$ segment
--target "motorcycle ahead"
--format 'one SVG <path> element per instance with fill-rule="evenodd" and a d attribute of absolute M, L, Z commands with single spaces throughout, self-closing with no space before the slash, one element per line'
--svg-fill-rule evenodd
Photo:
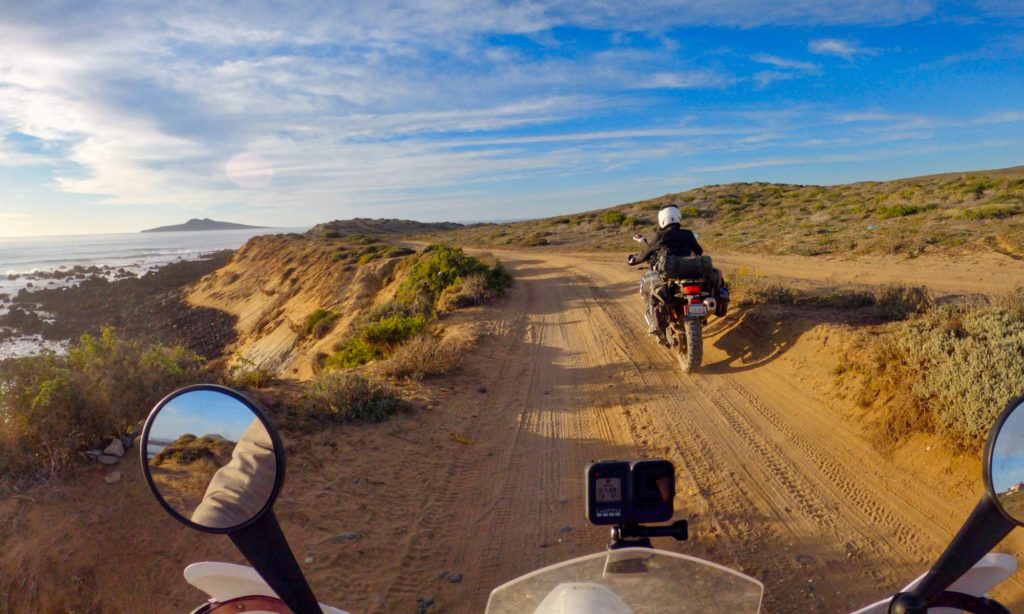
<path fill-rule="evenodd" d="M 724 285 L 716 290 L 710 282 L 711 269 L 701 259 L 683 259 L 682 266 L 666 266 L 658 260 L 660 256 L 656 254 L 651 257 L 651 269 L 641 278 L 640 295 L 647 306 L 644 316 L 646 322 L 662 344 L 675 351 L 683 373 L 694 373 L 700 368 L 703 357 L 703 329 L 711 313 L 722 318 L 728 309 L 729 295 Z M 635 234 L 632 239 L 645 246 L 649 244 L 642 234 Z M 632 255 L 626 261 L 631 265 L 639 264 Z"/>
<path fill-rule="evenodd" d="M 225 614 L 229 612 L 310 613 L 347 614 L 341 610 L 317 602 L 276 521 L 272 506 L 284 480 L 285 459 L 281 438 L 263 412 L 241 394 L 221 386 L 199 385 L 182 388 L 160 401 L 149 416 L 142 435 L 141 458 L 147 482 L 159 502 L 175 518 L 195 530 L 227 534 L 253 567 L 213 562 L 194 563 L 185 568 L 185 580 L 211 597 L 192 614 Z M 686 520 L 656 526 L 674 517 L 675 473 L 671 463 L 655 458 L 630 461 L 600 461 L 586 467 L 586 515 L 592 523 L 613 527 L 607 551 L 567 561 L 526 574 L 492 590 L 485 614 L 660 614 L 716 611 L 755 614 L 760 611 L 764 586 L 755 579 L 706 560 L 651 548 L 653 537 L 688 538 Z M 985 495 L 932 569 L 897 594 L 862 609 L 854 614 L 908 614 L 968 612 L 975 614 L 1008 614 L 1007 608 L 984 595 L 1015 572 L 1017 565 L 1014 556 L 989 553 L 1016 525 L 1024 524 L 1024 396 L 1010 403 L 990 432 L 984 458 Z"/>

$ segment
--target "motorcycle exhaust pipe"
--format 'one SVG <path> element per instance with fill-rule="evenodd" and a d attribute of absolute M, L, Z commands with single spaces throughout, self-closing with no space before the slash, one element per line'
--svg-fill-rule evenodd
<path fill-rule="evenodd" d="M 717 300 L 713 297 L 706 297 L 703 302 L 707 307 L 709 313 L 714 313 L 717 307 Z"/>

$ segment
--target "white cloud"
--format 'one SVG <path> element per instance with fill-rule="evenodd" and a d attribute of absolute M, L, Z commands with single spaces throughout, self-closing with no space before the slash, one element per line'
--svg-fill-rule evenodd
<path fill-rule="evenodd" d="M 767 64 L 780 69 L 789 69 L 810 72 L 815 72 L 820 70 L 820 66 L 816 63 L 790 59 L 768 54 L 755 54 L 751 59 L 758 63 Z"/>
<path fill-rule="evenodd" d="M 1009 111 L 1007 112 L 997 113 L 977 118 L 973 120 L 973 123 L 982 125 L 1020 122 L 1024 122 L 1024 111 Z"/>
<path fill-rule="evenodd" d="M 811 41 L 808 46 L 809 51 L 816 54 L 838 56 L 850 61 L 859 56 L 871 56 L 878 55 L 879 51 L 876 49 L 866 48 L 861 46 L 855 41 L 831 38 L 826 39 L 819 39 Z"/>

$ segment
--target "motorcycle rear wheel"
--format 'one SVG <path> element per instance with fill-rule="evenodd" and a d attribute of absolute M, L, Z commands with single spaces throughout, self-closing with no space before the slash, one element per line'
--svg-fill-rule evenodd
<path fill-rule="evenodd" d="M 701 365 L 703 353 L 702 324 L 699 319 L 687 319 L 684 323 L 682 331 L 675 327 L 677 338 L 676 348 L 678 361 L 683 372 L 688 374 L 697 372 Z"/>

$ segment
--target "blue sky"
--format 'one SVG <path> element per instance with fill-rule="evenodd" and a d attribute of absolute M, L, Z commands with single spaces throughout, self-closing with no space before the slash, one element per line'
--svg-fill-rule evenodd
<path fill-rule="evenodd" d="M 255 224 L 294 227 L 354 216 L 458 221 L 533 217 L 596 208 L 711 184 L 745 180 L 827 184 L 1024 164 L 1024 3 L 1017 0 L 791 0 L 786 2 L 679 0 L 626 3 L 586 0 L 543 2 L 432 0 L 418 2 L 248 3 L 160 2 L 31 3 L 0 0 L 0 236 L 132 231 L 200 216 Z"/>
<path fill-rule="evenodd" d="M 213 391 L 193 391 L 174 399 L 164 407 L 151 428 L 150 438 L 163 441 L 173 441 L 184 434 L 189 433 L 198 437 L 211 434 L 220 435 L 236 443 L 256 418 L 250 409 L 233 398 Z"/>

